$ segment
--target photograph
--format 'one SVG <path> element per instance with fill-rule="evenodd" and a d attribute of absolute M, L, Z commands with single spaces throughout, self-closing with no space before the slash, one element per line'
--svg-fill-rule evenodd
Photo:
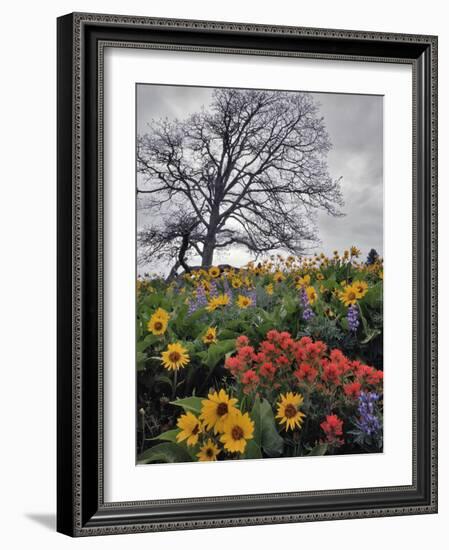
<path fill-rule="evenodd" d="M 312 91 L 222 88 L 136 83 L 136 464 L 147 464 L 383 453 L 383 247 L 383 96 Z"/>
<path fill-rule="evenodd" d="M 251 526 L 308 523 L 306 541 L 314 545 L 325 523 L 333 532 L 328 543 L 346 540 L 346 519 L 363 519 L 353 540 L 365 540 L 368 522 L 395 516 L 438 515 L 438 345 L 437 195 L 438 191 L 438 35 L 408 28 L 402 14 L 368 31 L 345 11 L 345 26 L 328 27 L 314 7 L 310 27 L 302 9 L 296 22 L 289 7 L 282 21 L 229 22 L 207 17 L 206 11 L 193 20 L 190 4 L 188 18 L 74 12 L 57 17 L 57 532 L 74 537 L 170 532 Z M 385 529 L 384 542 L 391 539 L 391 529 Z"/>

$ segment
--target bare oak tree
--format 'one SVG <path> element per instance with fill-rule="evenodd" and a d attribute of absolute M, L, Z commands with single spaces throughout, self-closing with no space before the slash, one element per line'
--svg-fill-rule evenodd
<path fill-rule="evenodd" d="M 195 226 L 188 244 L 201 256 L 203 266 L 212 265 L 214 251 L 234 245 L 243 246 L 256 255 L 279 249 L 301 254 L 307 244 L 317 240 L 313 214 L 322 209 L 332 215 L 338 215 L 342 200 L 339 180 L 333 180 L 328 173 L 326 157 L 331 145 L 323 119 L 318 113 L 318 107 L 310 94 L 274 91 L 215 89 L 211 105 L 181 121 L 164 119 L 153 122 L 149 133 L 139 137 L 137 151 L 138 175 L 138 197 L 146 207 L 159 214 L 159 237 L 164 238 L 164 224 L 167 231 L 166 238 L 172 240 L 169 221 L 177 225 L 177 212 L 181 211 Z"/>

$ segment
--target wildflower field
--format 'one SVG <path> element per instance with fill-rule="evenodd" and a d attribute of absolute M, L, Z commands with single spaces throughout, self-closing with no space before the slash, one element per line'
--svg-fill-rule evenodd
<path fill-rule="evenodd" d="M 383 386 L 382 312 L 383 261 L 374 253 L 363 262 L 356 247 L 339 254 L 336 250 L 332 256 L 294 257 L 277 256 L 239 268 L 220 266 L 193 269 L 168 281 L 161 278 L 139 278 L 137 282 L 137 463 L 204 461 L 378 452 L 382 452 Z"/>

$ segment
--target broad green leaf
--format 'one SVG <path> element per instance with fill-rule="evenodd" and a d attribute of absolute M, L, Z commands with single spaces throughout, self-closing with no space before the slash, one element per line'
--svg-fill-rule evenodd
<path fill-rule="evenodd" d="M 152 334 L 148 334 L 148 335 L 144 337 L 144 339 L 137 342 L 136 348 L 138 352 L 142 352 L 146 350 L 146 348 L 147 348 L 156 342 L 161 339 L 161 338 Z"/>
<path fill-rule="evenodd" d="M 252 411 L 251 411 L 250 415 L 255 424 L 253 436 L 255 442 L 260 448 L 262 439 L 262 424 L 261 417 L 260 402 L 261 404 L 260 397 L 256 396 Z"/>
<path fill-rule="evenodd" d="M 382 304 L 383 292 L 383 284 L 384 283 L 380 282 L 369 288 L 367 294 L 363 297 L 363 302 L 367 304 L 371 307 L 375 308 Z"/>
<path fill-rule="evenodd" d="M 162 433 L 158 436 L 153 438 L 150 439 L 152 440 L 159 440 L 172 442 L 176 443 L 176 437 L 180 432 L 181 431 L 178 427 L 177 429 L 173 429 Z"/>
<path fill-rule="evenodd" d="M 172 403 L 170 404 L 182 407 L 185 411 L 189 411 L 198 414 L 201 412 L 202 402 L 205 398 L 201 398 L 192 396 L 185 398 L 170 402 Z"/>
<path fill-rule="evenodd" d="M 192 458 L 186 450 L 180 446 L 171 442 L 165 442 L 148 449 L 137 457 L 137 464 L 164 463 L 192 462 Z"/>
<path fill-rule="evenodd" d="M 229 329 L 225 328 L 220 331 L 219 336 L 224 340 L 233 339 L 237 338 L 240 334 L 239 332 Z"/>
<path fill-rule="evenodd" d="M 325 455 L 328 449 L 328 444 L 326 443 L 319 443 L 314 446 L 310 452 L 308 456 L 321 456 Z"/>
<path fill-rule="evenodd" d="M 229 340 L 222 340 L 215 344 L 210 345 L 206 361 L 206 365 L 212 370 L 225 356 L 229 352 L 235 350 L 235 339 L 231 339 Z"/>
<path fill-rule="evenodd" d="M 145 363 L 148 358 L 148 357 L 145 353 L 138 351 L 136 354 L 137 371 L 141 371 L 145 370 Z"/>
<path fill-rule="evenodd" d="M 373 328 L 375 329 L 368 329 L 366 332 L 366 337 L 359 343 L 363 344 L 366 344 L 376 337 L 381 334 L 381 331 L 379 329 Z"/>
<path fill-rule="evenodd" d="M 157 375 L 154 379 L 155 383 L 166 384 L 170 386 L 172 389 L 173 385 L 173 380 L 169 377 L 165 375 Z"/>
<path fill-rule="evenodd" d="M 284 446 L 284 440 L 278 433 L 272 409 L 270 403 L 265 399 L 260 401 L 257 397 L 251 414 L 251 416 L 255 424 L 255 430 L 254 437 L 256 442 L 260 441 L 260 446 L 269 457 L 276 457 L 281 456 Z"/>
<path fill-rule="evenodd" d="M 359 308 L 360 317 L 362 321 L 362 325 L 365 333 L 365 338 L 359 343 L 364 344 L 370 343 L 369 342 L 380 334 L 381 334 L 381 330 L 375 328 L 371 329 L 369 325 L 363 312 L 363 308 L 359 305 L 358 310 Z"/>
<path fill-rule="evenodd" d="M 259 446 L 254 440 L 247 441 L 245 452 L 241 455 L 243 459 L 258 459 L 263 458 L 261 450 Z"/>

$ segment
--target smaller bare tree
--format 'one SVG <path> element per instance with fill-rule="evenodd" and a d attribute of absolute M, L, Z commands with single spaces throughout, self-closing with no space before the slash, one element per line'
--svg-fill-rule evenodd
<path fill-rule="evenodd" d="M 156 261 L 165 261 L 168 263 L 173 264 L 168 279 L 169 281 L 176 275 L 179 268 L 181 267 L 187 272 L 191 271 L 187 261 L 192 254 L 199 254 L 199 249 L 198 245 L 200 237 L 198 229 L 199 223 L 195 216 L 181 211 L 170 215 L 170 219 L 160 224 L 156 224 L 146 227 L 139 232 L 137 238 L 139 254 L 138 255 L 138 263 L 144 265 Z"/>

